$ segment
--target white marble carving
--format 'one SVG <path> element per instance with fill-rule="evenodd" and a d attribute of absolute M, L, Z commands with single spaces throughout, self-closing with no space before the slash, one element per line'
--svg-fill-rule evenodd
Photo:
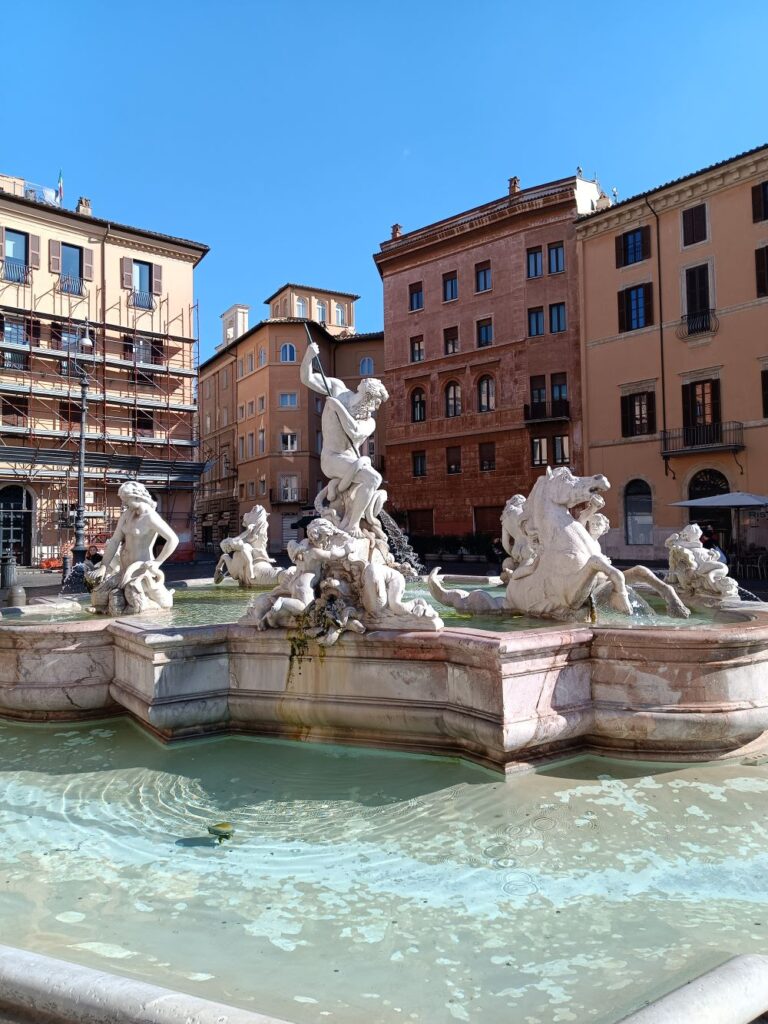
<path fill-rule="evenodd" d="M 244 529 L 237 537 L 223 539 L 220 543 L 222 554 L 214 572 L 214 583 L 220 583 L 228 576 L 237 581 L 241 587 L 251 587 L 268 586 L 274 584 L 282 571 L 268 554 L 267 549 L 268 527 L 268 514 L 263 506 L 257 505 L 243 515 L 242 522 Z"/>
<path fill-rule="evenodd" d="M 685 600 L 714 607 L 738 599 L 738 583 L 729 576 L 728 566 L 720 560 L 716 551 L 704 547 L 701 541 L 702 532 L 698 524 L 693 523 L 667 538 L 665 545 L 669 552 L 669 573 L 666 581 L 675 588 Z"/>
<path fill-rule="evenodd" d="M 316 345 L 310 343 L 301 368 L 301 379 L 310 389 L 325 395 L 321 465 L 330 481 L 315 500 L 319 516 L 308 525 L 306 540 L 288 545 L 288 553 L 293 565 L 284 571 L 272 592 L 254 597 L 242 622 L 256 625 L 258 629 L 281 628 L 300 630 L 327 645 L 335 643 L 344 631 L 362 632 L 367 629 L 440 630 L 444 624 L 433 607 L 422 599 L 404 601 L 405 579 L 389 550 L 386 535 L 377 516 L 387 496 L 380 486 L 382 479 L 360 447 L 375 431 L 375 412 L 388 395 L 381 381 L 365 379 L 354 392 L 342 382 L 316 371 L 312 361 L 320 354 Z"/>
<path fill-rule="evenodd" d="M 160 567 L 178 546 L 179 540 L 175 532 L 156 511 L 156 504 L 144 485 L 136 481 L 128 481 L 121 486 L 118 493 L 123 503 L 123 508 L 113 535 L 105 546 L 102 562 L 90 576 L 95 585 L 91 593 L 91 611 L 112 615 L 119 615 L 157 609 L 170 609 L 173 604 L 173 590 L 166 589 L 164 574 Z M 159 554 L 155 557 L 153 550 L 158 536 L 165 542 Z"/>
<path fill-rule="evenodd" d="M 449 590 L 441 583 L 439 567 L 429 577 L 430 593 L 442 603 L 466 613 L 510 612 L 564 620 L 578 618 L 581 610 L 588 608 L 590 600 L 602 596 L 618 613 L 632 615 L 627 583 L 652 590 L 664 598 L 669 614 L 685 618 L 689 613 L 673 589 L 661 581 L 647 568 L 638 565 L 622 574 L 600 550 L 599 538 L 609 527 L 608 519 L 601 513 L 604 503 L 601 494 L 611 486 L 605 476 L 576 477 L 567 467 L 547 468 L 546 473 L 537 480 L 529 496 L 516 495 L 508 501 L 502 514 L 502 542 L 507 555 L 502 568 L 502 580 L 507 587 L 503 597 L 484 591 Z M 584 506 L 576 516 L 571 509 Z"/>

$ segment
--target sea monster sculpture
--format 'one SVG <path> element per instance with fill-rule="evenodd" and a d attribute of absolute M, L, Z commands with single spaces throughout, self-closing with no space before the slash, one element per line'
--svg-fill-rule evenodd
<path fill-rule="evenodd" d="M 605 596 L 612 608 L 622 614 L 631 615 L 632 609 L 627 584 L 652 590 L 664 599 L 669 615 L 686 618 L 690 613 L 673 589 L 655 576 L 651 570 L 640 565 L 621 573 L 600 550 L 598 538 L 608 527 L 608 520 L 599 510 L 605 505 L 601 494 L 611 486 L 604 476 L 577 477 L 567 467 L 547 468 L 546 473 L 537 480 L 527 499 L 518 494 L 507 502 L 502 517 L 502 542 L 509 557 L 503 562 L 502 577 L 507 589 L 502 597 L 480 589 L 470 592 L 446 589 L 441 580 L 439 567 L 429 577 L 430 592 L 439 602 L 463 612 L 509 612 L 563 620 L 578 618 L 581 611 L 588 609 L 590 600 Z M 577 516 L 571 510 L 580 506 L 585 506 Z"/>
<path fill-rule="evenodd" d="M 263 506 L 257 505 L 243 515 L 242 522 L 244 529 L 237 537 L 223 539 L 220 543 L 222 553 L 214 573 L 214 583 L 219 584 L 228 576 L 237 581 L 242 588 L 265 586 L 274 584 L 282 571 L 267 552 L 268 523 L 268 514 Z"/>
<path fill-rule="evenodd" d="M 738 583 L 729 576 L 728 566 L 719 559 L 717 552 L 704 547 L 701 541 L 702 532 L 698 524 L 693 523 L 667 538 L 665 545 L 669 552 L 669 573 L 666 581 L 675 588 L 686 601 L 713 607 L 738 599 Z"/>

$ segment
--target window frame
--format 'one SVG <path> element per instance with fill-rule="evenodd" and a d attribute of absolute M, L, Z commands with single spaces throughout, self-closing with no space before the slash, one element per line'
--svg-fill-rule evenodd
<path fill-rule="evenodd" d="M 529 307 L 527 311 L 528 319 L 528 338 L 540 337 L 544 336 L 546 327 L 544 315 L 544 306 Z M 533 317 L 536 317 L 536 326 L 540 326 L 540 330 L 533 331 L 534 322 Z"/>
<path fill-rule="evenodd" d="M 458 271 L 451 271 L 444 274 L 442 280 L 442 299 L 443 303 L 457 301 L 459 296 L 458 283 Z"/>
<path fill-rule="evenodd" d="M 483 294 L 493 289 L 493 282 L 491 260 L 475 264 L 475 294 Z"/>
<path fill-rule="evenodd" d="M 476 321 L 476 348 L 483 348 L 493 346 L 494 335 L 493 326 L 493 316 L 482 318 Z M 488 333 L 488 337 L 483 337 L 484 333 Z"/>
<path fill-rule="evenodd" d="M 534 280 L 543 276 L 543 250 L 541 245 L 532 247 L 526 249 L 526 280 Z M 539 272 L 531 272 L 532 269 Z"/>
<path fill-rule="evenodd" d="M 567 317 L 566 304 L 564 301 L 549 303 L 549 320 L 550 334 L 567 333 Z M 562 326 L 554 326 L 555 315 L 559 324 L 562 319 Z M 562 312 L 562 318 L 559 316 L 561 310 Z"/>
<path fill-rule="evenodd" d="M 565 251 L 564 240 L 548 243 L 548 275 L 555 275 L 564 273 L 566 268 L 565 259 Z M 555 257 L 555 269 L 553 269 L 553 257 Z"/>

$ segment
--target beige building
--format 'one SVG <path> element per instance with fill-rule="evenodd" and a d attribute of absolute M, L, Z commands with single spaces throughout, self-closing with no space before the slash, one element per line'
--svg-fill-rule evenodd
<path fill-rule="evenodd" d="M 325 374 L 342 378 L 353 389 L 364 376 L 380 375 L 383 369 L 383 333 L 357 335 L 354 325 L 354 295 L 288 283 L 265 300 L 271 315 L 248 329 L 248 306 L 234 305 L 222 315 L 223 338 L 214 355 L 200 365 L 200 450 L 207 467 L 198 489 L 196 542 L 201 550 L 216 553 L 223 538 L 240 532 L 240 518 L 257 503 L 270 511 L 270 550 L 279 552 L 298 533 L 295 524 L 325 482 L 320 467 L 322 397 L 307 390 L 299 381 L 299 367 L 307 346 L 307 328 L 319 346 Z M 380 415 L 376 436 L 370 441 L 368 452 L 381 472 L 383 460 L 383 419 Z"/>
<path fill-rule="evenodd" d="M 588 473 L 604 473 L 612 483 L 606 511 L 613 525 L 604 545 L 610 555 L 637 560 L 665 557 L 664 538 L 691 519 L 714 525 L 725 548 L 733 542 L 730 511 L 692 515 L 671 503 L 732 490 L 768 494 L 768 147 L 764 146 L 584 217 L 576 224 L 581 275 L 581 319 L 585 458 Z M 743 544 L 763 545 L 768 536 L 764 511 L 743 515 Z"/>
<path fill-rule="evenodd" d="M 80 371 L 87 373 L 87 404 L 85 482 L 87 543 L 104 539 L 111 532 L 119 512 L 118 486 L 130 477 L 145 482 L 158 501 L 160 510 L 181 537 L 178 557 L 192 556 L 192 488 L 200 470 L 195 451 L 196 310 L 193 293 L 193 271 L 208 250 L 206 245 L 94 217 L 89 200 L 81 198 L 75 211 L 59 205 L 54 191 L 0 174 L 0 545 L 14 547 L 18 561 L 29 565 L 59 555 L 63 544 L 73 539 L 81 413 Z"/>

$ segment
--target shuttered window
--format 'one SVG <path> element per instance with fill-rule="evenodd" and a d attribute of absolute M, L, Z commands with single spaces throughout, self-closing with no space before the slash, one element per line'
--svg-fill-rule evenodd
<path fill-rule="evenodd" d="M 707 236 L 706 205 L 701 204 L 697 206 L 683 211 L 683 245 L 688 246 L 706 240 Z"/>
<path fill-rule="evenodd" d="M 653 324 L 653 306 L 652 283 L 647 283 L 622 290 L 617 294 L 618 304 L 618 328 L 620 333 L 642 328 Z"/>
<path fill-rule="evenodd" d="M 710 309 L 709 282 L 709 271 L 708 264 L 704 264 L 686 269 L 686 293 L 687 311 L 688 315 L 705 312 Z"/>
<path fill-rule="evenodd" d="M 682 386 L 683 414 L 683 426 L 693 428 L 717 423 L 721 421 L 720 402 L 720 381 L 716 379 L 688 383 Z"/>
<path fill-rule="evenodd" d="M 650 391 L 621 396 L 621 424 L 623 437 L 632 437 L 656 433 L 656 423 L 655 392 Z"/>
<path fill-rule="evenodd" d="M 762 397 L 763 417 L 768 419 L 768 370 L 763 370 L 761 373 Z"/>
<path fill-rule="evenodd" d="M 616 252 L 616 267 L 618 268 L 640 262 L 650 257 L 650 226 L 643 226 L 616 236 L 615 242 Z"/>
<path fill-rule="evenodd" d="M 756 291 L 757 297 L 764 297 L 768 296 L 768 246 L 755 250 L 756 278 Z"/>
<path fill-rule="evenodd" d="M 757 223 L 768 219 L 768 180 L 757 185 L 752 188 L 752 206 L 753 222 Z"/>

